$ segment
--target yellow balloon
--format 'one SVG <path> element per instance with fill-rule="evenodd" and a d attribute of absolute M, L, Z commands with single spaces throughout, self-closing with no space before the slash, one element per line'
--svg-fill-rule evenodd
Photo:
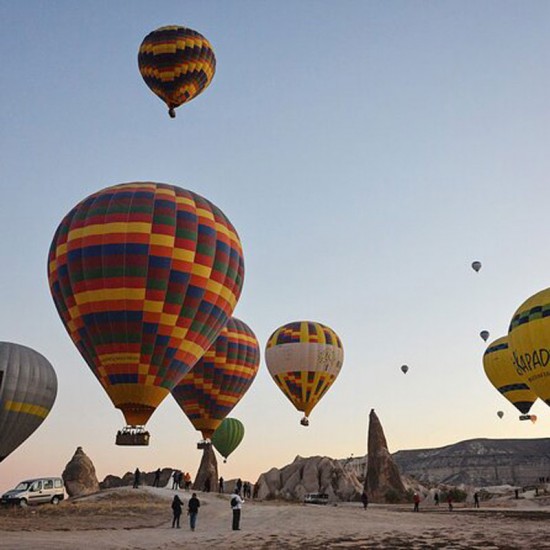
<path fill-rule="evenodd" d="M 509 348 L 508 337 L 502 337 L 489 344 L 483 356 L 483 365 L 486 376 L 494 387 L 523 414 L 527 414 L 537 397 L 536 395 L 525 382 L 516 371 L 513 360 L 512 354 Z"/>
<path fill-rule="evenodd" d="M 540 398 L 548 405 L 550 405 L 550 288 L 535 294 L 524 302 L 516 311 L 511 321 L 508 335 L 509 343 L 512 353 L 515 370 L 520 380 L 524 381 L 534 392 Z"/>

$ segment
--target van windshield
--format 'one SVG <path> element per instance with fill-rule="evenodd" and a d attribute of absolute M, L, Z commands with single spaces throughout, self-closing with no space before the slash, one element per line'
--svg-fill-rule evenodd
<path fill-rule="evenodd" d="M 30 487 L 31 483 L 26 481 L 22 482 L 20 482 L 15 488 L 15 490 L 22 491 L 26 490 Z"/>

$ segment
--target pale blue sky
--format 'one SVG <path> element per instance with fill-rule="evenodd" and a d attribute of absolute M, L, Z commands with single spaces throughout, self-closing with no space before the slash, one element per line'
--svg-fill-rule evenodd
<path fill-rule="evenodd" d="M 59 375 L 59 395 L 53 411 L 39 431 L 0 465 L 0 490 L 27 476 L 61 472 L 77 446 L 82 446 L 96 464 L 100 479 L 107 474 L 173 465 L 195 473 L 201 456 L 194 446 L 199 437 L 176 405 L 167 398 L 149 422 L 152 444 L 146 449 L 115 447 L 113 434 L 124 424 L 64 331 L 48 291 L 45 259 L 55 228 L 67 211 L 86 195 L 114 183 L 141 180 L 168 182 L 196 191 L 222 208 L 240 233 L 245 253 L 245 287 L 235 314 L 253 327 L 264 348 L 267 337 L 281 324 L 300 319 L 317 320 L 332 327 L 342 338 L 346 359 L 339 379 L 314 411 L 308 430 L 299 425 L 300 416 L 269 378 L 263 361 L 258 379 L 233 414 L 244 422 L 247 432 L 243 444 L 220 469 L 224 477 L 255 477 L 273 466 L 283 466 L 298 454 L 342 457 L 366 452 L 367 413 L 374 407 L 383 423 L 391 450 L 435 446 L 475 437 L 545 437 L 550 435 L 549 407 L 537 403 L 538 424 L 519 423 L 514 409 L 485 380 L 480 360 L 485 347 L 477 333 L 486 328 L 494 338 L 505 335 L 512 312 L 528 296 L 550 284 L 547 224 L 549 189 L 550 2 L 324 1 L 89 1 L 15 2 L 0 0 L 2 79 L 0 107 L 2 266 L 0 274 L 0 339 L 29 345 L 48 357 Z M 180 24 L 198 30 L 212 42 L 217 58 L 217 71 L 210 88 L 170 119 L 163 104 L 145 87 L 137 68 L 137 50 L 145 34 L 164 24 Z M 485 264 L 478 275 L 469 266 L 475 258 Z M 405 377 L 398 368 L 405 362 L 411 369 Z"/>

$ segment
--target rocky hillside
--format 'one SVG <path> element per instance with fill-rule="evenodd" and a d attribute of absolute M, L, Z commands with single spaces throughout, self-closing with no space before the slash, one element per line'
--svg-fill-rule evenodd
<path fill-rule="evenodd" d="M 443 483 L 455 485 L 462 484 L 485 486 L 506 484 L 524 486 L 538 483 L 539 479 L 550 477 L 550 437 L 539 439 L 475 439 L 460 442 L 440 448 L 400 451 L 393 454 L 394 459 L 403 474 L 411 475 L 423 483 Z"/>

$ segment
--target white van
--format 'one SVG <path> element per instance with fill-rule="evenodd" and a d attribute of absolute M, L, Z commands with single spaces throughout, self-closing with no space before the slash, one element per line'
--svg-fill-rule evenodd
<path fill-rule="evenodd" d="M 329 500 L 328 494 L 322 493 L 309 493 L 305 495 L 304 499 L 304 503 L 316 504 L 320 504 L 325 505 L 328 503 L 328 498 Z"/>
<path fill-rule="evenodd" d="M 62 478 L 58 477 L 44 477 L 26 480 L 21 482 L 13 489 L 3 494 L 1 500 L 1 504 L 13 504 L 25 507 L 28 505 L 47 503 L 57 504 L 65 498 L 64 484 Z"/>

